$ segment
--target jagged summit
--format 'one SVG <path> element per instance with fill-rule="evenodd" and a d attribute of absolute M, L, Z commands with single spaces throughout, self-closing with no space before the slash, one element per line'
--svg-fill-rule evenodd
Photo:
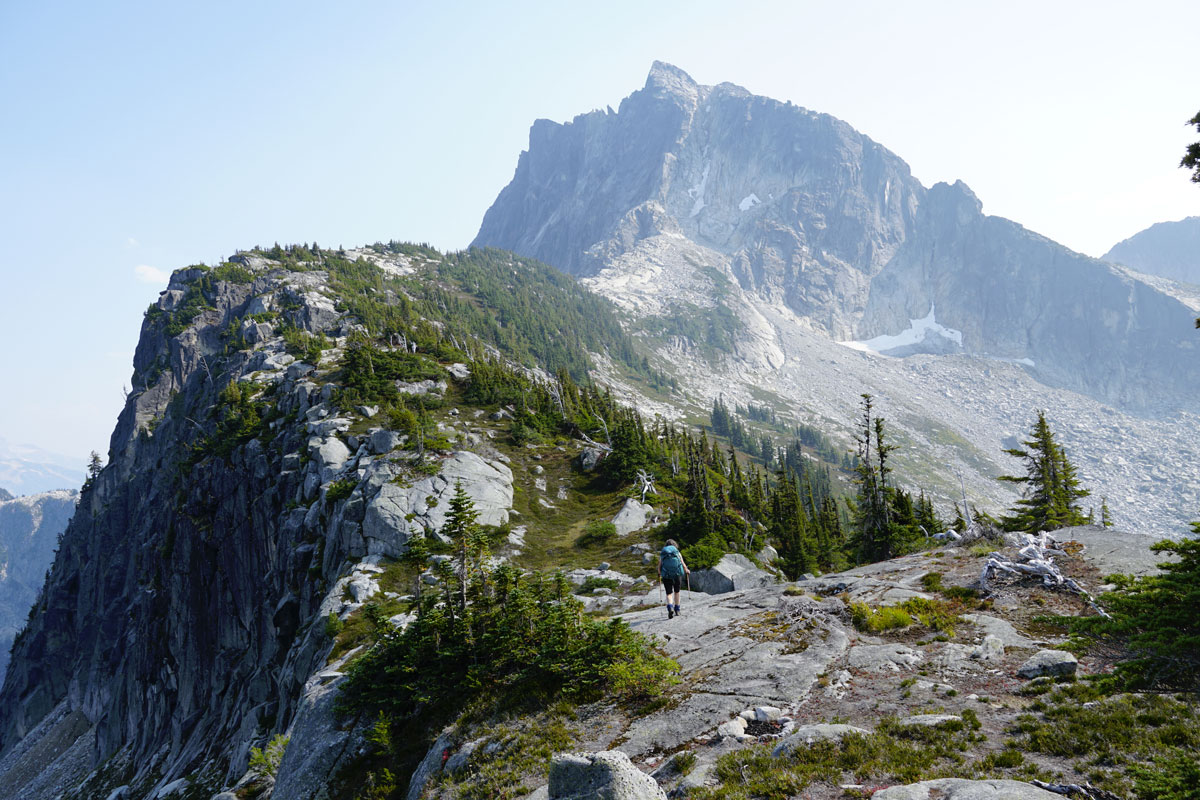
<path fill-rule="evenodd" d="M 685 71 L 671 64 L 656 60 L 652 64 L 644 88 L 648 89 L 656 89 L 690 96 L 696 94 L 702 88 Z"/>

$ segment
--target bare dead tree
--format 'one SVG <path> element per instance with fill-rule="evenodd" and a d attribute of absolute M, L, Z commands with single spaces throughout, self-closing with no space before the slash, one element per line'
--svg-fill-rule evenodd
<path fill-rule="evenodd" d="M 641 502 L 644 503 L 647 492 L 656 495 L 658 494 L 654 485 L 654 477 L 644 469 L 639 469 L 635 477 L 640 487 L 641 495 Z"/>

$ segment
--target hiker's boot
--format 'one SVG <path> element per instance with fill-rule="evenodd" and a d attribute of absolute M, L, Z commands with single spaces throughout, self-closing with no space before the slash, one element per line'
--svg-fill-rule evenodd
<path fill-rule="evenodd" d="M 674 614 L 676 615 L 680 615 L 681 613 L 680 607 L 677 603 L 674 607 Z"/>
<path fill-rule="evenodd" d="M 667 604 L 668 619 L 672 619 L 675 614 L 672 604 Z"/>

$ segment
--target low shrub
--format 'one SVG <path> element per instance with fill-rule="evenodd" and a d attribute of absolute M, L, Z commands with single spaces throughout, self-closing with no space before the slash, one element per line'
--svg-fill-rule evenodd
<path fill-rule="evenodd" d="M 332 504 L 348 498 L 353 492 L 357 485 L 357 481 L 347 478 L 332 482 L 326 491 L 326 501 Z"/>
<path fill-rule="evenodd" d="M 575 594 L 588 594 L 600 588 L 616 590 L 620 585 L 618 581 L 614 579 L 595 576 L 588 576 L 580 587 L 576 589 Z"/>
<path fill-rule="evenodd" d="M 1015 724 L 1015 749 L 1077 760 L 1076 767 L 1087 772 L 1096 786 L 1126 797 L 1135 789 L 1139 798 L 1171 797 L 1177 800 L 1197 800 L 1196 781 L 1190 783 L 1192 794 L 1178 793 L 1180 782 L 1195 774 L 1195 753 L 1200 751 L 1200 714 L 1193 703 L 1165 695 L 1104 695 L 1114 688 L 1112 681 L 1082 681 L 1056 688 L 1051 696 L 1029 707 L 1042 713 L 1021 715 Z"/>
<path fill-rule="evenodd" d="M 885 606 L 876 610 L 861 602 L 855 602 L 850 605 L 851 620 L 855 627 L 862 631 L 871 632 L 877 632 L 908 627 L 913 624 L 913 618 L 901 608 L 890 606 Z"/>
<path fill-rule="evenodd" d="M 594 520 L 585 526 L 583 532 L 576 540 L 576 545 L 580 547 L 586 547 L 594 545 L 602 545 L 606 544 L 616 537 L 616 529 L 614 524 L 607 520 Z"/>

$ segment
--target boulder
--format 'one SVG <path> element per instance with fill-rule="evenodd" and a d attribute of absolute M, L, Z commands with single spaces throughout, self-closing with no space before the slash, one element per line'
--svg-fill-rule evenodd
<path fill-rule="evenodd" d="M 1030 679 L 1043 676 L 1049 676 L 1053 677 L 1074 675 L 1078 665 L 1077 659 L 1072 653 L 1065 651 L 1048 649 L 1039 651 L 1022 664 L 1017 673 L 1019 677 Z"/>
<path fill-rule="evenodd" d="M 1001 639 L 995 635 L 987 634 L 982 641 L 971 653 L 971 658 L 984 661 L 993 661 L 1001 659 L 1005 652 L 1005 647 Z"/>
<path fill-rule="evenodd" d="M 311 365 L 301 362 L 296 362 L 288 365 L 286 372 L 287 378 L 295 380 L 308 375 L 313 372 L 315 368 Z"/>
<path fill-rule="evenodd" d="M 405 442 L 408 437 L 400 434 L 395 431 L 384 429 L 380 429 L 371 432 L 369 442 L 370 450 L 377 454 L 385 454 L 390 452 Z"/>
<path fill-rule="evenodd" d="M 717 733 L 721 738 L 730 738 L 739 739 L 746 734 L 748 722 L 744 717 L 739 716 L 718 726 Z"/>
<path fill-rule="evenodd" d="M 710 594 L 720 594 L 745 589 L 767 586 L 774 583 L 774 577 L 757 567 L 742 554 L 726 554 L 713 568 L 692 571 L 690 578 L 690 590 Z"/>
<path fill-rule="evenodd" d="M 769 565 L 779 558 L 778 550 L 769 544 L 763 547 L 756 555 L 757 560 L 763 564 Z"/>
<path fill-rule="evenodd" d="M 336 436 L 326 436 L 328 437 L 309 439 L 309 450 L 310 456 L 317 465 L 320 483 L 325 483 L 333 479 L 349 459 L 351 454 L 347 446 Z"/>
<path fill-rule="evenodd" d="M 616 529 L 617 535 L 622 537 L 645 527 L 654 514 L 653 507 L 643 503 L 635 498 L 628 498 L 623 506 L 612 521 Z"/>
<path fill-rule="evenodd" d="M 243 340 L 250 345 L 258 345 L 267 342 L 272 336 L 274 332 L 273 326 L 268 323 L 257 323 L 249 319 L 243 321 L 240 331 Z"/>
<path fill-rule="evenodd" d="M 985 634 L 985 641 L 988 636 L 998 639 L 1002 647 L 1019 647 L 1032 648 L 1036 645 L 1031 639 L 1019 633 L 1009 621 L 989 615 L 977 613 L 962 614 L 962 619 L 973 624 Z"/>
<path fill-rule="evenodd" d="M 779 741 L 772 751 L 772 756 L 777 757 L 789 755 L 797 748 L 810 745 L 818 741 L 829 740 L 839 740 L 843 737 L 850 734 L 865 736 L 871 734 L 868 730 L 845 724 L 827 724 L 821 723 L 800 726 L 791 734 Z"/>
<path fill-rule="evenodd" d="M 782 715 L 782 709 L 772 706 L 756 706 L 753 710 L 754 719 L 761 722 L 774 721 L 779 719 Z"/>
<path fill-rule="evenodd" d="M 1009 780 L 989 780 L 977 781 L 954 778 L 947 778 L 920 782 L 904 786 L 893 786 L 877 792 L 871 796 L 876 800 L 958 800 L 1062 800 L 1062 796 L 1024 782 Z"/>
<path fill-rule="evenodd" d="M 605 454 L 604 450 L 594 447 L 585 447 L 579 456 L 580 466 L 584 472 L 589 472 L 595 469 Z"/>
<path fill-rule="evenodd" d="M 652 777 L 639 771 L 624 753 L 617 751 L 602 751 L 597 753 L 579 754 L 560 754 L 555 757 L 550 767 L 548 800 L 666 800 L 665 794 Z"/>

